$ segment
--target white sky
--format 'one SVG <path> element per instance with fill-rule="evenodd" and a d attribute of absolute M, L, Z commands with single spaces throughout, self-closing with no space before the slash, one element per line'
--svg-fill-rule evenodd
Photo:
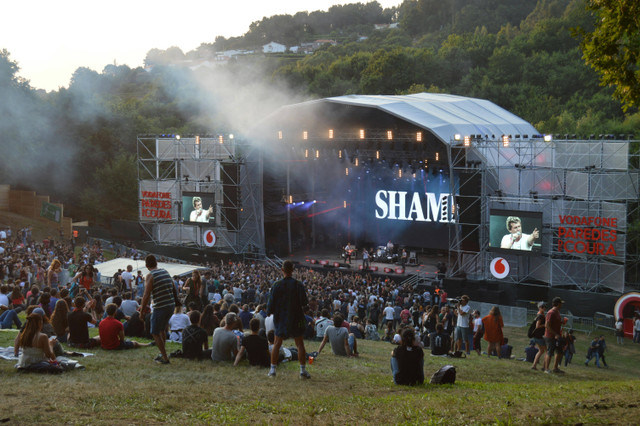
<path fill-rule="evenodd" d="M 258 21 L 264 17 L 280 14 L 294 14 L 299 11 L 327 10 L 333 4 L 367 3 L 368 0 L 341 1 L 337 0 L 153 0 L 112 0 L 104 3 L 91 0 L 2 0 L 0 4 L 2 19 L 0 26 L 0 49 L 7 49 L 12 60 L 17 62 L 20 68 L 19 75 L 29 80 L 33 88 L 56 90 L 60 87 L 67 87 L 72 74 L 79 67 L 86 67 L 101 72 L 105 65 L 114 63 L 136 67 L 142 65 L 147 52 L 152 48 L 165 49 L 172 46 L 179 46 L 185 53 L 205 42 L 212 43 L 219 34 L 225 37 L 239 36 L 247 32 L 251 22 Z M 384 9 L 399 5 L 403 0 L 376 0 Z"/>

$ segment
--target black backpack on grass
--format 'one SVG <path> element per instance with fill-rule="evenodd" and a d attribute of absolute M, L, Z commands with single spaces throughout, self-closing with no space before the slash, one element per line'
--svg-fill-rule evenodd
<path fill-rule="evenodd" d="M 430 381 L 431 384 L 454 384 L 456 379 L 456 370 L 454 366 L 450 365 L 445 365 L 433 374 Z"/>

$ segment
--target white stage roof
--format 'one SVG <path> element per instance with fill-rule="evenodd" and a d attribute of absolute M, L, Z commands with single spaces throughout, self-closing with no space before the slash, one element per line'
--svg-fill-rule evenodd
<path fill-rule="evenodd" d="M 149 272 L 145 265 L 144 259 L 138 260 L 134 260 L 127 258 L 119 258 L 95 265 L 101 275 L 101 283 L 107 283 L 119 269 L 126 270 L 127 265 L 133 265 L 133 274 L 136 275 L 138 270 L 141 270 L 143 275 L 145 275 Z M 158 262 L 158 267 L 167 270 L 170 276 L 188 274 L 195 270 L 200 270 L 207 269 L 202 266 L 198 265 L 181 264 L 164 262 Z"/>
<path fill-rule="evenodd" d="M 357 106 L 376 108 L 423 128 L 429 129 L 443 142 L 448 143 L 452 141 L 455 134 L 470 135 L 494 136 L 497 140 L 503 135 L 528 135 L 528 137 L 538 134 L 537 130 L 529 123 L 508 111 L 487 100 L 446 94 L 422 93 L 409 95 L 350 95 L 323 99 L 322 101 Z"/>
<path fill-rule="evenodd" d="M 385 112 L 398 118 L 430 131 L 444 143 L 452 143 L 455 134 L 466 135 L 481 135 L 482 138 L 500 140 L 502 135 L 510 135 L 515 139 L 517 134 L 523 139 L 528 139 L 539 133 L 531 124 L 510 112 L 487 100 L 446 94 L 430 93 L 420 93 L 409 95 L 350 95 L 314 100 L 285 106 L 271 114 L 270 118 L 286 113 L 295 114 L 295 110 L 300 107 L 311 106 L 315 104 L 339 104 L 367 108 L 374 108 Z"/>

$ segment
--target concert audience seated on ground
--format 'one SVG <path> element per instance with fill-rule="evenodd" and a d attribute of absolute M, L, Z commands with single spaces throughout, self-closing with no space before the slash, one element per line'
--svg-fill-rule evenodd
<path fill-rule="evenodd" d="M 256 318 L 250 319 L 250 334 L 244 336 L 240 350 L 237 355 L 235 360 L 234 365 L 238 365 L 245 355 L 245 353 L 250 365 L 254 366 L 269 367 L 270 365 L 270 358 L 269 345 L 267 339 L 259 335 L 260 325 L 260 321 Z"/>
<path fill-rule="evenodd" d="M 136 348 L 151 346 L 152 343 L 143 344 L 136 341 L 128 340 L 125 339 L 123 323 L 115 317 L 118 308 L 115 302 L 107 305 L 105 310 L 107 315 L 99 324 L 99 330 L 100 342 L 102 349 L 109 350 L 117 350 L 138 349 Z"/>

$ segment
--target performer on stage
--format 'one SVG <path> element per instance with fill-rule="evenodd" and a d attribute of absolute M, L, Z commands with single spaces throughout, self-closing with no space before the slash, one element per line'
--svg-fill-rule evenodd
<path fill-rule="evenodd" d="M 344 249 L 345 255 L 345 262 L 349 264 L 351 263 L 351 257 L 353 249 L 352 248 L 350 244 L 350 242 L 348 242 Z"/>
<path fill-rule="evenodd" d="M 513 249 L 518 250 L 531 251 L 535 240 L 539 238 L 539 232 L 536 227 L 530 235 L 522 233 L 522 227 L 521 220 L 519 217 L 511 216 L 506 219 L 506 226 L 509 233 L 502 238 L 500 247 L 506 249 Z"/>
<path fill-rule="evenodd" d="M 213 207 L 211 206 L 206 210 L 203 209 L 202 204 L 202 198 L 195 196 L 192 201 L 194 210 L 190 214 L 190 222 L 197 222 L 208 223 L 211 215 L 213 212 Z"/>
<path fill-rule="evenodd" d="M 393 253 L 394 248 L 394 244 L 389 240 L 386 247 L 387 247 L 387 251 L 389 254 Z"/>
<path fill-rule="evenodd" d="M 367 270 L 370 266 L 369 252 L 368 251 L 365 247 L 363 250 L 362 258 L 363 260 L 363 270 Z"/>

